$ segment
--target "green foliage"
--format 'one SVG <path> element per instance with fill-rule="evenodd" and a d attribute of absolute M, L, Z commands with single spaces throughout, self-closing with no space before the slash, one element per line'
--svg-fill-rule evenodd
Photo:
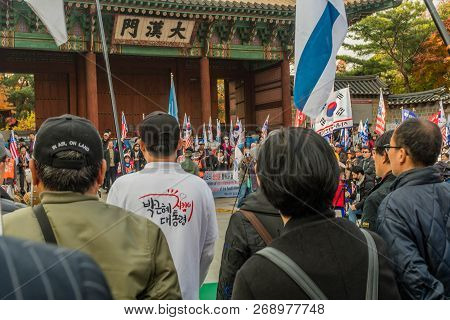
<path fill-rule="evenodd" d="M 35 103 L 34 82 L 34 76 L 27 74 L 8 74 L 1 78 L 0 79 L 0 85 L 5 88 L 5 93 L 7 97 L 7 101 L 13 105 L 16 109 L 16 119 L 22 119 L 28 117 L 29 113 L 34 110 Z"/>
<path fill-rule="evenodd" d="M 379 74 L 386 80 L 392 84 L 394 92 L 411 92 L 413 88 L 412 70 L 414 66 L 414 59 L 418 54 L 422 45 L 434 30 L 433 21 L 425 15 L 426 9 L 422 2 L 411 0 L 405 1 L 400 6 L 367 17 L 354 25 L 350 29 L 349 37 L 353 40 L 352 44 L 346 44 L 345 47 L 356 53 L 359 58 L 352 60 L 344 57 L 345 61 L 355 63 L 354 74 Z"/>

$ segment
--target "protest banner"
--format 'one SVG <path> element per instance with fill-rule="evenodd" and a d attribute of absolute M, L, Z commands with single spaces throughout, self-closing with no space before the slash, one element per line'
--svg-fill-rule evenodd
<path fill-rule="evenodd" d="M 204 177 L 203 177 L 206 182 L 210 188 L 213 194 L 214 198 L 232 198 L 237 196 L 239 189 L 239 182 L 233 179 L 233 171 L 206 171 Z"/>

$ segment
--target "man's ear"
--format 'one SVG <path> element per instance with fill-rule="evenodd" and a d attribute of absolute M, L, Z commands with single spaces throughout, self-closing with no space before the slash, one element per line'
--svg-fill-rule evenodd
<path fill-rule="evenodd" d="M 37 174 L 37 172 L 36 163 L 34 159 L 30 159 L 29 163 L 29 167 L 32 174 L 32 183 L 35 187 L 36 186 L 39 184 L 40 180 Z"/>
<path fill-rule="evenodd" d="M 401 148 L 398 151 L 398 156 L 399 162 L 400 164 L 404 164 L 407 160 L 408 156 L 408 154 L 406 150 L 407 149 Z"/>
<path fill-rule="evenodd" d="M 383 164 L 389 164 L 390 162 L 389 157 L 387 152 L 385 151 L 383 155 Z"/>
<path fill-rule="evenodd" d="M 146 151 L 146 146 L 142 139 L 140 139 L 139 138 L 138 143 L 140 146 L 141 151 L 144 152 Z"/>

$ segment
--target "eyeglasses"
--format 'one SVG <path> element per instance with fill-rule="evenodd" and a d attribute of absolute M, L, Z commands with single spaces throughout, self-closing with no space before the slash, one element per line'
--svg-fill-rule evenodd
<path fill-rule="evenodd" d="M 390 149 L 400 149 L 404 147 L 396 146 L 392 146 L 389 144 L 385 144 L 387 145 L 383 145 L 383 147 L 388 153 Z"/>

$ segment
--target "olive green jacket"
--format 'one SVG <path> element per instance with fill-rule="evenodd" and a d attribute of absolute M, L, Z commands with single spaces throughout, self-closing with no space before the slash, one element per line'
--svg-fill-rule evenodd
<path fill-rule="evenodd" d="M 176 271 L 166 239 L 159 227 L 147 219 L 115 206 L 109 205 L 101 201 L 97 197 L 70 192 L 43 192 L 41 196 L 41 201 L 46 211 L 58 244 L 64 247 L 79 250 L 88 254 L 96 261 L 104 273 L 111 288 L 112 294 L 115 299 L 182 299 Z M 32 209 L 29 207 L 4 215 L 4 235 L 44 242 L 44 238 L 36 218 Z"/>

